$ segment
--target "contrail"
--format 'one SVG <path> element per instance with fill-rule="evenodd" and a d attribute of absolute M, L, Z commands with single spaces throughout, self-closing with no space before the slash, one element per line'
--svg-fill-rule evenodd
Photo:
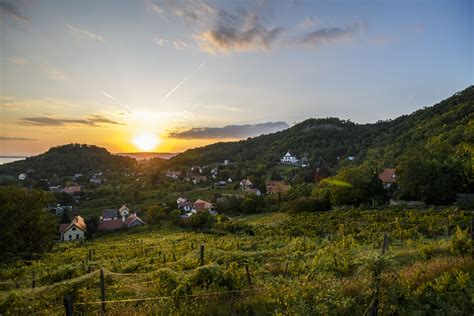
<path fill-rule="evenodd" d="M 205 61 L 199 65 L 192 73 L 187 76 L 180 82 L 170 91 L 161 99 L 160 103 L 162 103 L 176 90 L 187 80 L 195 73 L 204 66 L 207 62 Z"/>
<path fill-rule="evenodd" d="M 102 90 L 99 91 L 99 92 L 106 97 L 114 101 L 120 105 L 122 105 L 128 109 L 129 111 L 130 109 L 130 107 L 128 105 L 124 104 L 122 104 L 119 100 Z"/>

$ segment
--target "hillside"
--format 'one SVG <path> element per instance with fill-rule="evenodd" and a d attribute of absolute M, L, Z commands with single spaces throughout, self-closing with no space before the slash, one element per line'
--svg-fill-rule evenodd
<path fill-rule="evenodd" d="M 53 175 L 60 177 L 73 175 L 77 173 L 89 174 L 94 172 L 115 171 L 129 170 L 136 165 L 136 160 L 129 157 L 114 155 L 109 152 L 104 148 L 92 145 L 70 144 L 51 148 L 46 152 L 42 154 L 0 166 L 0 175 L 18 175 L 19 173 L 32 171 L 37 174 L 44 174 L 47 179 Z"/>
<path fill-rule="evenodd" d="M 307 155 L 310 162 L 314 165 L 336 166 L 348 156 L 354 156 L 359 163 L 369 156 L 377 158 L 381 163 L 391 165 L 396 164 L 398 157 L 408 150 L 424 148 L 429 151 L 437 151 L 448 155 L 453 153 L 459 144 L 474 144 L 474 87 L 472 86 L 433 106 L 418 110 L 409 115 L 404 115 L 393 120 L 382 121 L 372 124 L 359 124 L 334 118 L 316 119 L 309 119 L 281 132 L 265 135 L 236 142 L 219 143 L 199 148 L 189 150 L 170 159 L 169 166 L 187 165 L 194 164 L 202 165 L 220 161 L 231 158 L 249 163 L 271 166 L 276 164 L 281 156 L 288 150 L 299 156 Z"/>

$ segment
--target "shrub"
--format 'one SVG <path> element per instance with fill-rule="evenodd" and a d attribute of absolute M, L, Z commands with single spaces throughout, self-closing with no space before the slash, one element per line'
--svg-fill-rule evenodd
<path fill-rule="evenodd" d="M 463 230 L 458 226 L 457 225 L 456 231 L 451 240 L 451 250 L 453 254 L 464 256 L 470 253 L 472 246 L 472 242 L 468 233 L 468 229 L 464 230 Z"/>

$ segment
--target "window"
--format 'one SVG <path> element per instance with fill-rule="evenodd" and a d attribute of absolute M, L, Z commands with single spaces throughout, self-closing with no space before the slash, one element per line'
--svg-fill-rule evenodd
<path fill-rule="evenodd" d="M 72 240 L 72 235 L 69 235 L 69 240 Z"/>
<path fill-rule="evenodd" d="M 74 231 L 77 229 L 74 227 L 71 229 Z"/>
<path fill-rule="evenodd" d="M 76 234 L 76 239 L 79 239 L 79 234 Z"/>

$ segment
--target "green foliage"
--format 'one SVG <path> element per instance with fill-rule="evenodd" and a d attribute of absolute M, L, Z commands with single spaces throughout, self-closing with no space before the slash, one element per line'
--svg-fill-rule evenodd
<path fill-rule="evenodd" d="M 27 158 L 24 160 L 18 161 L 0 166 L 0 173 L 13 175 L 17 176 L 20 173 L 33 170 L 33 175 L 39 179 L 44 178 L 49 179 L 54 176 L 60 177 L 71 176 L 77 173 L 87 174 L 91 174 L 95 172 L 116 171 L 125 171 L 132 170 L 136 165 L 136 160 L 132 158 L 128 157 L 110 154 L 106 149 L 94 145 L 76 144 L 70 144 L 51 148 L 46 152 L 40 155 Z"/>
<path fill-rule="evenodd" d="M 468 255 L 472 250 L 472 241 L 469 236 L 468 229 L 462 230 L 458 225 L 454 234 L 451 240 L 451 250 L 454 254 L 464 256 Z"/>
<path fill-rule="evenodd" d="M 329 199 L 310 197 L 301 197 L 291 202 L 289 206 L 289 210 L 293 212 L 318 212 L 330 210 L 331 207 Z"/>
<path fill-rule="evenodd" d="M 38 190 L 26 190 L 13 187 L 0 187 L 0 215 L 3 219 L 0 224 L 0 256 L 4 257 L 14 255 L 30 255 L 33 253 L 40 253 L 49 249 L 54 239 L 58 238 L 57 231 L 58 224 L 54 216 L 46 210 L 46 205 L 54 199 L 49 193 Z"/>
<path fill-rule="evenodd" d="M 378 203 L 383 204 L 385 197 L 385 192 L 379 180 L 375 171 L 365 166 L 348 166 L 340 169 L 336 176 L 323 180 L 318 186 L 315 193 L 316 196 L 329 196 L 332 205 L 349 205 L 358 206 L 362 204 L 370 205 L 377 201 Z"/>
<path fill-rule="evenodd" d="M 397 182 L 399 198 L 407 200 L 421 200 L 429 204 L 446 205 L 455 201 L 461 179 L 461 175 L 463 171 L 462 166 L 459 162 L 446 159 L 440 160 L 428 156 L 427 153 L 417 152 L 413 154 L 408 154 L 404 156 L 397 168 Z"/>
<path fill-rule="evenodd" d="M 206 211 L 201 211 L 203 212 L 198 212 L 187 219 L 186 224 L 188 226 L 191 228 L 196 229 L 203 229 L 210 228 L 214 225 L 215 219 L 213 215 Z"/>

